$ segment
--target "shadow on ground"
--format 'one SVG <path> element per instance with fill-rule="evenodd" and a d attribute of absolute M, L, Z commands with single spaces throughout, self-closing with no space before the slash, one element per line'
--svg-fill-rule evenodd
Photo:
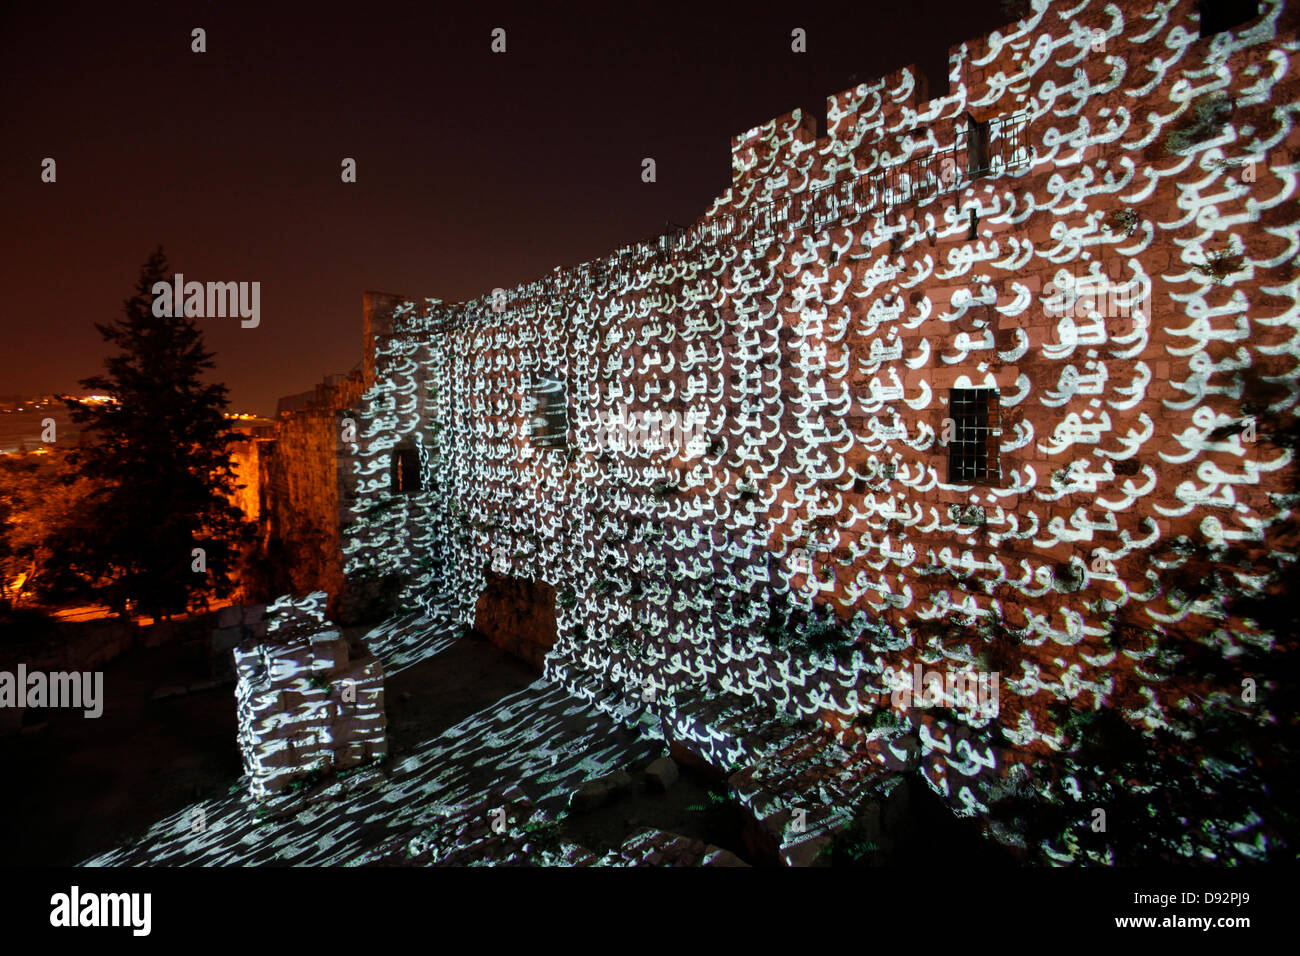
<path fill-rule="evenodd" d="M 203 646 L 191 642 L 132 650 L 104 668 L 104 703 L 102 716 L 89 720 L 78 710 L 49 710 L 28 715 L 30 725 L 23 733 L 0 739 L 0 761 L 10 769 L 9 785 L 0 789 L 0 814 L 13 825 L 0 850 L 0 865 L 73 865 L 91 856 L 136 841 L 161 818 L 176 818 L 180 831 L 189 831 L 190 809 L 239 800 L 242 769 L 236 738 L 234 684 L 229 682 L 211 686 Z M 529 668 L 481 640 L 451 638 L 445 627 L 431 639 L 399 641 L 381 634 L 375 642 L 394 652 L 396 671 L 385 680 L 391 756 L 396 762 L 445 731 L 536 682 Z M 367 629 L 354 627 L 344 632 L 354 640 Z M 173 691 L 163 699 L 155 699 L 159 691 Z"/>
<path fill-rule="evenodd" d="M 200 798 L 225 794 L 242 769 L 237 745 L 233 685 L 222 685 L 158 700 L 152 699 L 158 689 L 202 681 L 208 676 L 201 648 L 189 643 L 132 650 L 103 668 L 103 712 L 99 718 L 86 718 L 80 710 L 47 710 L 20 734 L 0 739 L 0 761 L 8 770 L 6 787 L 0 788 L 0 814 L 11 826 L 0 846 L 0 863 L 11 865 L 70 865 L 112 846 L 165 815 L 172 814 Z"/>

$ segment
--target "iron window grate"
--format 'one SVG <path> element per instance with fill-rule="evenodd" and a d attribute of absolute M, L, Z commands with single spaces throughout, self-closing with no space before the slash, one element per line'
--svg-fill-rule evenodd
<path fill-rule="evenodd" d="M 556 376 L 545 374 L 538 374 L 526 397 L 524 408 L 529 417 L 529 433 L 532 446 L 544 448 L 566 448 L 568 427 L 566 382 Z"/>
<path fill-rule="evenodd" d="M 967 389 L 955 388 L 949 391 L 949 413 L 954 426 L 949 446 L 949 483 L 964 484 L 994 484 L 1000 480 L 999 439 L 1001 432 L 999 390 L 992 388 Z"/>

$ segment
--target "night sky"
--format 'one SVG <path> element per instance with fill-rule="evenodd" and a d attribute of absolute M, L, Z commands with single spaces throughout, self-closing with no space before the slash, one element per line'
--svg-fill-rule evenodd
<path fill-rule="evenodd" d="M 261 282 L 261 325 L 243 330 L 237 318 L 199 318 L 236 411 L 272 413 L 276 397 L 306 390 L 328 373 L 347 371 L 359 361 L 362 292 L 380 290 L 455 301 L 519 283 L 660 232 L 666 220 L 690 224 L 730 185 L 729 137 L 800 105 L 824 119 L 825 97 L 912 62 L 941 74 L 948 46 L 1006 22 L 998 0 L 829 3 L 806 5 L 620 3 L 552 11 L 539 4 L 367 3 L 6 3 L 0 10 L 0 219 L 7 248 L 0 267 L 5 333 L 0 358 L 0 394 L 80 391 L 77 380 L 100 371 L 105 349 L 92 323 L 117 319 L 150 250 L 161 242 L 173 268 L 194 280 Z M 357 184 L 340 182 L 342 158 L 357 159 Z M 808 53 L 791 53 L 791 30 L 806 29 Z M 207 30 L 207 53 L 191 53 L 192 28 Z M 507 53 L 489 50 L 494 27 L 507 30 Z M 642 158 L 656 159 L 657 183 L 641 182 Z M 40 182 L 44 157 L 57 161 L 57 183 Z"/>

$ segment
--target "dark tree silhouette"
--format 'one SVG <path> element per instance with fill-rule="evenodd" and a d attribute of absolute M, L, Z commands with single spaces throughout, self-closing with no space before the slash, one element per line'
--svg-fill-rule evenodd
<path fill-rule="evenodd" d="M 227 387 L 202 382 L 202 376 L 215 365 L 192 318 L 153 314 L 153 284 L 172 280 L 161 246 L 144 264 L 133 296 L 124 303 L 125 317 L 109 325 L 95 324 L 104 340 L 121 351 L 105 360 L 106 373 L 81 381 L 83 388 L 113 396 L 114 402 L 97 406 L 69 402 L 73 419 L 83 426 L 83 440 L 71 458 L 77 473 L 103 482 L 88 502 L 88 523 L 94 534 L 64 538 L 54 549 L 62 570 L 95 584 L 112 609 L 124 614 L 129 606 L 156 617 L 168 617 L 205 602 L 209 596 L 225 597 L 235 588 L 232 576 L 241 543 L 251 538 L 252 528 L 229 497 L 236 487 L 228 447 L 232 437 L 226 416 Z"/>

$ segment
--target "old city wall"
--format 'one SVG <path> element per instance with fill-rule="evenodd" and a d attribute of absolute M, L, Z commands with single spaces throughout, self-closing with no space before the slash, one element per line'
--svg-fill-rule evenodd
<path fill-rule="evenodd" d="M 1153 635 L 1212 634 L 1220 642 L 1268 641 L 1243 622 L 1218 620 L 1165 582 L 1174 543 L 1269 545 L 1290 453 L 1244 430 L 1251 375 L 1285 383 L 1269 414 L 1293 421 L 1297 348 L 1296 13 L 1271 1 L 1243 28 L 1200 39 L 1194 1 L 1036 3 L 1029 18 L 951 50 L 949 92 L 921 101 L 914 67 L 830 97 L 826 138 L 799 109 L 734 138 L 732 186 L 687 231 L 466 303 L 391 298 L 367 310 L 367 378 L 350 465 L 344 571 L 405 575 L 408 607 L 447 605 L 468 624 L 489 572 L 544 582 L 557 592 L 558 636 L 545 664 L 551 678 L 644 694 L 665 710 L 703 689 L 752 697 L 825 721 L 848 739 L 914 665 L 1000 673 L 999 714 L 920 728 L 926 780 L 964 811 L 981 811 L 988 777 L 1058 741 L 1052 705 L 1113 706 L 1150 728 L 1182 695 L 1149 672 L 1144 649 L 1116 647 L 1110 621 L 1121 614 Z M 998 472 L 988 484 L 949 480 L 949 389 L 996 387 Z M 564 382 L 569 429 L 566 447 L 537 447 L 529 435 L 540 380 Z M 391 493 L 392 453 L 402 442 L 417 456 L 424 486 L 412 494 Z M 971 120 L 989 123 L 989 168 L 972 168 Z M 857 640 L 850 655 L 809 652 L 810 636 L 833 633 Z M 323 421 L 302 436 L 303 451 L 336 460 Z M 868 729 L 864 753 L 884 754 L 890 730 Z M 948 626 L 971 626 L 985 638 L 951 641 Z"/>

